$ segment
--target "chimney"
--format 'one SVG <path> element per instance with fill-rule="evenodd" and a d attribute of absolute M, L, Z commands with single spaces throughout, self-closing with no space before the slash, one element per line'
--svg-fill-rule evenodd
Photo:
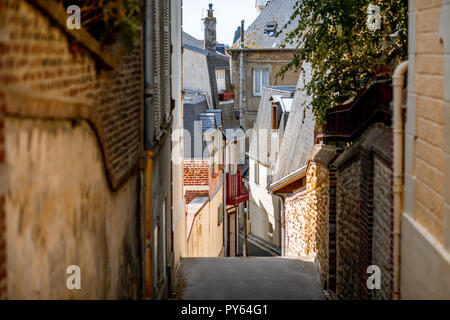
<path fill-rule="evenodd" d="M 209 8 L 207 11 L 207 17 L 205 17 L 204 21 L 205 29 L 204 27 L 205 33 L 205 50 L 215 52 L 217 43 L 216 38 L 216 18 L 214 17 L 213 8 L 213 4 L 209 4 Z"/>

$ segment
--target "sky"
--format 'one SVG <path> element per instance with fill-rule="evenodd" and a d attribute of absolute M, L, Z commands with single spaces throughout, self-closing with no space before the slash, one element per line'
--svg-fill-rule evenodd
<path fill-rule="evenodd" d="M 245 30 L 257 18 L 257 12 L 255 6 L 255 0 L 183 0 L 183 30 L 192 36 L 200 40 L 204 39 L 202 24 L 202 8 L 205 16 L 207 15 L 206 11 L 209 3 L 213 3 L 214 14 L 217 19 L 217 42 L 232 45 L 234 34 L 237 28 L 241 24 L 241 20 L 245 20 Z"/>

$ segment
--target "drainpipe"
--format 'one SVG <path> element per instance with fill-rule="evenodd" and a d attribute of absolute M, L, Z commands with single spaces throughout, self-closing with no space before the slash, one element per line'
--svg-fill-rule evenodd
<path fill-rule="evenodd" d="M 245 129 L 244 109 L 243 104 L 243 100 L 245 91 L 244 86 L 245 77 L 244 72 L 244 30 L 245 20 L 241 20 L 241 41 L 240 50 L 241 48 L 240 57 L 240 61 L 239 82 L 239 87 L 240 91 L 239 98 L 239 110 L 240 126 Z"/>
<path fill-rule="evenodd" d="M 223 172 L 223 239 L 224 257 L 226 256 L 228 248 L 227 247 L 227 241 L 228 237 L 227 230 L 227 211 L 226 209 L 227 203 L 226 199 L 227 195 L 227 191 L 226 170 L 227 172 L 226 165 L 226 146 L 227 142 L 226 138 L 224 139 L 223 140 L 223 163 L 224 167 Z M 222 130 L 222 135 L 224 138 L 224 130 Z"/>
<path fill-rule="evenodd" d="M 153 151 L 147 151 L 146 180 L 146 188 L 145 217 L 145 255 L 146 267 L 145 271 L 146 279 L 146 298 L 152 298 L 152 281 L 151 258 L 151 221 L 152 217 L 151 213 L 152 197 L 151 195 L 152 191 L 152 181 Z"/>
<path fill-rule="evenodd" d="M 394 199 L 394 277 L 393 300 L 400 300 L 400 294 L 401 252 L 401 221 L 403 206 L 403 164 L 404 160 L 403 131 L 403 122 L 404 122 L 402 109 L 403 89 L 408 68 L 408 60 L 396 67 L 393 77 L 393 102 L 394 124 L 393 136 L 394 140 L 394 168 L 393 173 L 394 179 L 393 183 Z"/>
<path fill-rule="evenodd" d="M 154 75 L 153 65 L 153 0 L 145 0 L 144 38 L 143 44 L 144 52 L 143 56 L 144 62 L 144 83 L 145 87 L 144 113 L 144 139 L 145 159 L 145 232 L 144 238 L 145 268 L 145 295 L 147 299 L 152 299 L 152 270 L 151 247 L 152 243 L 151 238 L 151 232 L 152 214 L 151 210 L 152 200 L 152 181 L 153 159 L 155 154 L 153 142 L 154 141 L 153 130 L 153 118 L 154 114 L 152 96 L 153 98 L 153 73 Z"/>

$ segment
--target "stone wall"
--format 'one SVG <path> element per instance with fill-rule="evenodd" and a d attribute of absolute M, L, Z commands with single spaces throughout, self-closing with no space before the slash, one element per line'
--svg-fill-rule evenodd
<path fill-rule="evenodd" d="M 290 197 L 286 197 L 285 202 L 285 254 L 288 256 L 310 256 L 318 253 L 319 244 L 322 248 L 327 246 L 328 231 L 327 202 L 328 179 L 327 170 L 314 163 L 310 163 L 306 175 L 306 188 Z M 327 263 L 326 250 L 321 250 L 319 261 L 326 266 Z"/>
<path fill-rule="evenodd" d="M 361 164 L 359 159 L 353 159 L 355 160 L 338 169 L 337 180 L 337 270 L 336 293 L 338 298 L 343 299 L 360 299 L 360 278 L 359 280 L 360 262 L 360 190 Z"/>

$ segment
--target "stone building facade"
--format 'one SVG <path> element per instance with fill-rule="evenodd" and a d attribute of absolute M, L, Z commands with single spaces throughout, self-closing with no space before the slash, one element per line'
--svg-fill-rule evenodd
<path fill-rule="evenodd" d="M 245 129 L 249 129 L 254 128 L 262 96 L 254 93 L 254 75 L 257 70 L 268 69 L 268 86 L 295 86 L 298 80 L 299 73 L 294 70 L 288 71 L 282 79 L 276 76 L 286 64 L 292 59 L 293 51 L 289 50 L 249 50 L 244 51 L 244 76 L 245 80 L 244 84 L 245 100 L 244 105 Z M 232 75 L 233 83 L 236 88 L 235 100 L 239 101 L 241 92 L 237 89 L 239 85 L 239 67 L 238 50 L 232 56 Z"/>
<path fill-rule="evenodd" d="M 241 47 L 241 40 L 236 41 L 229 51 L 232 57 L 232 76 L 235 92 L 236 101 L 240 101 L 242 97 L 243 125 L 245 130 L 253 128 L 257 118 L 258 110 L 261 100 L 264 87 L 277 86 L 294 86 L 297 84 L 300 72 L 292 69 L 286 72 L 283 77 L 276 76 L 286 64 L 290 62 L 296 49 L 293 45 L 288 43 L 285 47 L 281 47 L 284 43 L 287 34 L 295 28 L 295 23 L 292 22 L 284 28 L 293 13 L 295 2 L 294 0 L 271 0 L 264 8 L 253 23 L 248 27 L 244 34 L 244 42 Z M 240 73 L 240 65 L 241 53 L 243 56 L 243 63 L 244 71 L 242 75 Z M 243 88 L 240 88 L 240 79 L 241 75 L 243 79 Z M 239 111 L 239 104 L 235 106 Z"/>

